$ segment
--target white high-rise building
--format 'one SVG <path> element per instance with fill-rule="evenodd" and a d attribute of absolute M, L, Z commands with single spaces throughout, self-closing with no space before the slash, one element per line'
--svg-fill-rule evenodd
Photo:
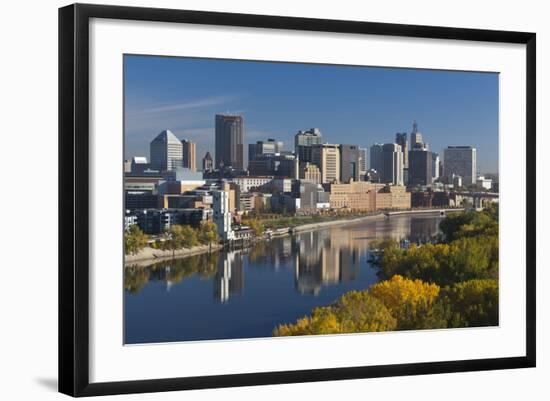
<path fill-rule="evenodd" d="M 311 155 L 312 162 L 318 166 L 321 172 L 321 177 L 322 183 L 338 182 L 340 179 L 340 149 L 338 144 L 318 144 L 311 147 L 312 152 Z"/>
<path fill-rule="evenodd" d="M 217 190 L 212 192 L 213 200 L 213 219 L 218 231 L 218 235 L 225 241 L 233 240 L 235 238 L 231 223 L 232 219 L 229 204 L 229 191 Z"/>
<path fill-rule="evenodd" d="M 440 173 L 440 158 L 438 154 L 434 152 L 432 152 L 432 176 L 434 181 L 438 179 L 439 179 Z"/>
<path fill-rule="evenodd" d="M 150 144 L 150 159 L 152 168 L 162 171 L 172 171 L 179 167 L 183 167 L 183 146 L 179 139 L 169 130 L 163 130 Z"/>
<path fill-rule="evenodd" d="M 461 176 L 463 181 L 463 185 L 467 186 L 476 184 L 476 171 L 477 167 L 476 162 L 476 148 L 469 146 L 448 146 L 444 151 L 444 175 L 448 183 L 452 182 L 452 176 Z"/>
<path fill-rule="evenodd" d="M 403 153 L 403 161 L 404 169 L 408 169 L 409 167 L 409 148 L 408 135 L 405 131 L 404 133 L 396 133 L 395 139 L 395 143 L 396 143 L 401 146 L 401 150 Z"/>
<path fill-rule="evenodd" d="M 382 145 L 382 155 L 380 174 L 380 181 L 386 183 L 391 183 L 400 186 L 404 185 L 403 164 L 403 153 L 400 145 L 393 143 Z"/>

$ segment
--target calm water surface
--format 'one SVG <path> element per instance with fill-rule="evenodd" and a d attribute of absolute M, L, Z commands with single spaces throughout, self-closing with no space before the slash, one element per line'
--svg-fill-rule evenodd
<path fill-rule="evenodd" d="M 377 269 L 368 263 L 368 246 L 373 239 L 391 237 L 398 240 L 405 238 L 415 242 L 425 242 L 437 233 L 441 217 L 436 215 L 404 216 L 319 230 L 259 243 L 248 249 L 228 252 L 218 252 L 151 264 L 126 265 L 124 278 L 125 340 L 126 344 L 179 341 L 268 337 L 278 324 L 291 322 L 310 313 L 313 307 L 329 305 L 347 291 L 365 289 L 378 281 Z"/>

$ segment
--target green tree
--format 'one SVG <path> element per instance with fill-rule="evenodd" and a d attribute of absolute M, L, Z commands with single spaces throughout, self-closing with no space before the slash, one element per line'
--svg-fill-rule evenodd
<path fill-rule="evenodd" d="M 253 220 L 247 220 L 246 223 L 252 230 L 254 235 L 258 237 L 262 236 L 265 230 L 264 226 L 261 221 L 260 221 L 256 219 L 251 219 Z"/>
<path fill-rule="evenodd" d="M 380 239 L 375 239 L 369 243 L 369 249 L 374 250 L 384 250 L 392 248 L 398 248 L 399 246 L 398 242 L 395 240 L 391 238 L 378 238 Z"/>
<path fill-rule="evenodd" d="M 390 278 L 395 275 L 401 275 L 407 278 L 420 280 L 444 286 L 452 285 L 458 282 L 474 279 L 498 278 L 498 262 L 499 248 L 498 237 L 491 235 L 481 235 L 476 237 L 463 237 L 455 240 L 448 244 L 428 244 L 421 246 L 412 246 L 406 250 L 393 247 L 386 248 L 380 262 L 380 268 L 384 278 Z"/>
<path fill-rule="evenodd" d="M 190 248 L 199 244 L 197 232 L 192 226 L 186 225 L 180 225 L 181 229 L 180 233 L 182 246 L 185 248 Z"/>
<path fill-rule="evenodd" d="M 172 225 L 167 232 L 167 236 L 168 238 L 165 242 L 165 249 L 172 250 L 173 257 L 175 254 L 175 250 L 183 248 L 190 248 L 198 244 L 197 232 L 194 228 L 188 225 Z"/>
<path fill-rule="evenodd" d="M 454 286 L 445 288 L 442 292 L 442 296 L 449 302 L 452 313 L 449 322 L 449 327 L 470 327 L 495 326 L 499 324 L 499 291 L 498 280 L 494 279 L 486 279 L 482 280 L 476 279 L 455 284 Z"/>
<path fill-rule="evenodd" d="M 124 234 L 125 254 L 135 254 L 145 247 L 149 238 L 137 225 L 132 225 Z"/>
<path fill-rule="evenodd" d="M 216 223 L 209 221 L 203 221 L 199 228 L 198 235 L 198 239 L 200 243 L 209 245 L 211 252 L 211 247 L 212 243 L 216 242 L 219 240 Z"/>
<path fill-rule="evenodd" d="M 492 204 L 480 212 L 472 211 L 468 211 L 457 213 L 453 213 L 447 216 L 440 224 L 440 228 L 444 234 L 446 242 L 465 237 L 473 237 L 481 235 L 498 235 L 498 204 Z"/>

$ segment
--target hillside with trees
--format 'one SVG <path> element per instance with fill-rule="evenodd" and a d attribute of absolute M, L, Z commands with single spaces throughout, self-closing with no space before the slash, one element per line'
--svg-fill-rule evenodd
<path fill-rule="evenodd" d="M 379 267 L 382 280 L 368 289 L 346 293 L 331 305 L 314 309 L 310 316 L 306 316 L 293 323 L 280 325 L 274 329 L 274 336 L 348 333 L 381 331 L 493 326 L 498 325 L 499 296 L 498 279 L 499 270 L 498 205 L 493 205 L 480 212 L 468 211 L 448 215 L 440 224 L 441 236 L 437 244 L 413 245 L 407 249 L 400 248 L 397 242 L 387 239 L 376 242 L 376 247 L 382 250 Z"/>

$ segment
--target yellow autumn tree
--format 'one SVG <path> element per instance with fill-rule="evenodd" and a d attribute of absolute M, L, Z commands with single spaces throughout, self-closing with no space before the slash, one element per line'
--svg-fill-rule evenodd
<path fill-rule="evenodd" d="M 397 321 L 397 330 L 411 329 L 440 328 L 447 326 L 447 316 L 448 312 L 442 304 L 438 304 L 437 302 L 440 291 L 440 287 L 435 284 L 426 283 L 418 279 L 414 280 L 406 279 L 399 275 L 395 275 L 391 279 L 380 282 L 372 286 L 369 291 L 372 296 L 383 303 Z"/>
<path fill-rule="evenodd" d="M 366 291 L 352 291 L 340 297 L 336 303 L 327 307 L 320 307 L 313 310 L 312 315 L 299 319 L 296 323 L 279 325 L 274 331 L 274 336 L 310 335 L 317 334 L 335 334 L 364 332 L 387 331 L 395 330 L 397 322 L 386 307 L 379 301 L 373 297 Z"/>

